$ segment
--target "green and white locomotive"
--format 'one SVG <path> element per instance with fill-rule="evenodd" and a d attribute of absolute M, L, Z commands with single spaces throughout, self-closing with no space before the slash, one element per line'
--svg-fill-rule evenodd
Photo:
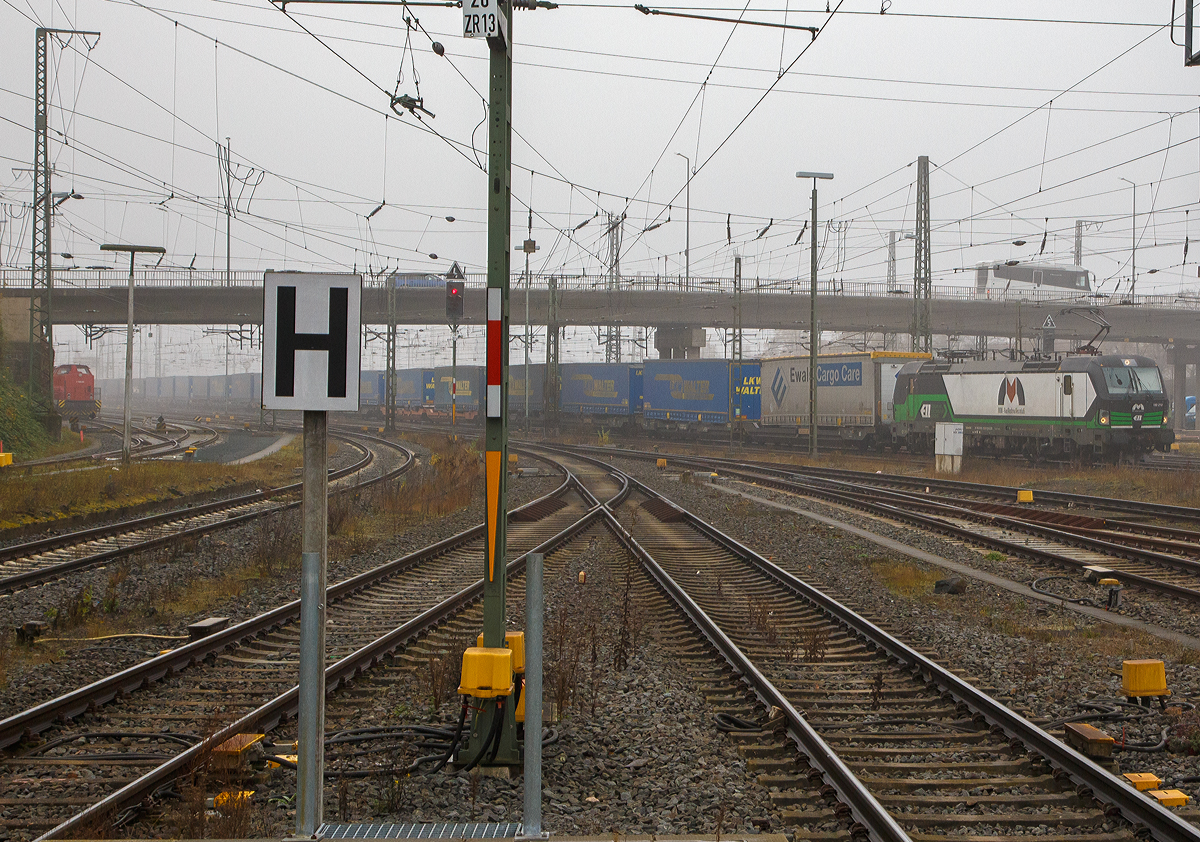
<path fill-rule="evenodd" d="M 1141 356 L 1100 355 L 1096 356 L 1069 356 L 1061 360 L 1002 361 L 953 363 L 938 360 L 908 363 L 898 372 L 894 397 L 893 443 L 914 452 L 932 452 L 937 422 L 962 422 L 965 453 L 981 455 L 1023 454 L 1032 459 L 1065 459 L 1087 461 L 1109 461 L 1136 456 L 1154 450 L 1167 451 L 1175 437 L 1168 420 L 1168 401 L 1157 364 L 1151 359 Z"/>

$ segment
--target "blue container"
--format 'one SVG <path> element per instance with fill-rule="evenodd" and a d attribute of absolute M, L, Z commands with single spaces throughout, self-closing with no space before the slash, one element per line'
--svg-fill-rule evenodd
<path fill-rule="evenodd" d="M 510 360 L 509 373 L 509 395 L 508 400 L 510 417 L 518 416 L 523 417 L 526 409 L 525 395 L 526 387 L 526 367 L 523 362 L 513 364 Z M 531 416 L 540 415 L 543 409 L 544 393 L 545 365 L 532 363 L 528 366 L 529 378 L 529 394 L 528 409 Z"/>
<path fill-rule="evenodd" d="M 633 366 L 627 363 L 584 363 L 580 364 L 566 364 L 561 367 L 561 408 L 564 413 L 580 415 L 629 415 L 638 411 L 639 406 L 637 397 L 641 392 L 639 378 L 633 373 L 641 370 L 641 366 Z"/>
<path fill-rule="evenodd" d="M 731 365 L 733 389 L 733 406 L 735 418 L 740 417 L 747 420 L 761 420 L 761 363 L 757 361 Z"/>
<path fill-rule="evenodd" d="M 730 415 L 730 363 L 726 360 L 647 360 L 643 368 L 644 418 L 684 422 L 727 423 Z"/>
<path fill-rule="evenodd" d="M 424 405 L 431 407 L 435 405 L 436 388 L 435 373 L 435 369 L 423 369 L 422 374 L 424 386 Z"/>
<path fill-rule="evenodd" d="M 259 385 L 257 381 L 258 375 L 248 374 L 242 374 L 230 375 L 230 398 L 239 404 L 252 404 L 260 402 Z"/>
<path fill-rule="evenodd" d="M 484 393 L 486 372 L 484 366 L 466 365 L 458 365 L 457 370 L 457 397 L 456 406 L 458 412 L 474 411 L 479 409 L 480 395 Z M 449 411 L 452 404 L 450 391 L 452 366 L 441 366 L 434 369 L 435 385 L 435 407 L 440 410 Z"/>
<path fill-rule="evenodd" d="M 433 369 L 408 369 L 396 371 L 396 407 L 417 408 L 425 405 L 427 388 L 432 386 L 433 380 Z"/>
<path fill-rule="evenodd" d="M 381 405 L 384 398 L 384 384 L 385 372 L 376 370 L 360 371 L 359 396 L 360 407 Z"/>

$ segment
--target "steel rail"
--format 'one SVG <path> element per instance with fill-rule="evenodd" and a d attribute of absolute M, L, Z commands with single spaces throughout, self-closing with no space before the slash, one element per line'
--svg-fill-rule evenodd
<path fill-rule="evenodd" d="M 1145 796 L 1034 724 L 892 636 L 847 607 L 804 582 L 690 513 L 684 512 L 684 517 L 696 528 L 731 551 L 751 560 L 757 568 L 783 586 L 820 606 L 826 613 L 842 622 L 869 643 L 909 666 L 926 681 L 932 682 L 1000 728 L 1009 736 L 1018 739 L 1067 774 L 1076 785 L 1088 788 L 1092 796 L 1118 809 L 1126 820 L 1146 828 L 1159 842 L 1198 842 L 1200 830 Z M 645 488 L 634 479 L 635 487 Z"/>
<path fill-rule="evenodd" d="M 875 842 L 911 842 L 910 838 L 836 754 L 787 699 L 710 617 L 675 581 L 617 519 L 609 503 L 603 509 L 609 528 L 630 553 L 638 558 L 653 578 L 678 606 L 768 710 L 773 707 L 783 711 L 789 735 L 850 810 L 854 818 Z M 623 474 L 626 484 L 652 499 L 660 500 L 685 516 L 689 515 L 673 503 L 627 475 Z M 550 451 L 570 454 L 613 472 L 613 468 L 601 460 L 552 447 L 545 447 Z"/>
<path fill-rule="evenodd" d="M 903 486 L 937 488 L 967 494 L 985 495 L 1002 502 L 1015 501 L 1018 487 L 980 484 L 965 481 L 807 466 L 792 466 L 766 462 L 740 461 L 718 457 L 699 457 L 680 454 L 630 449 L 604 448 L 586 445 L 572 445 L 571 451 L 594 453 L 646 460 L 667 458 L 679 464 L 718 466 L 732 466 L 773 472 L 786 477 L 803 474 L 818 478 L 843 479 L 861 484 L 885 482 Z M 1200 509 L 1190 507 L 1035 489 L 1035 494 L 1043 501 L 1078 507 L 1107 509 L 1143 515 L 1151 515 L 1200 523 Z"/>
<path fill-rule="evenodd" d="M 855 508 L 867 510 L 973 543 L 1004 551 L 1009 554 L 1081 569 L 1095 563 L 1077 559 L 1051 551 L 983 534 L 930 515 L 924 515 L 886 503 L 869 499 L 869 492 L 841 491 L 780 478 L 771 478 L 752 473 L 726 470 L 726 475 L 754 479 L 761 484 L 769 483 L 781 489 L 825 499 Z M 1006 528 L 1028 531 L 1055 540 L 1095 551 L 1130 559 L 1168 565 L 1176 569 L 1195 572 L 1187 566 L 1195 563 L 1160 554 L 1058 530 L 1038 524 L 959 509 L 962 516 L 970 516 L 979 521 L 995 523 Z M 1115 571 L 1127 583 L 1136 584 L 1148 590 L 1160 592 L 1194 601 L 1200 601 L 1200 591 L 1129 571 Z"/>
<path fill-rule="evenodd" d="M 197 745 L 193 746 L 38 837 L 35 842 L 61 838 L 115 815 L 121 809 L 151 796 L 159 787 L 183 773 L 194 764 L 201 762 L 208 751 L 233 736 L 253 730 L 268 731 L 284 720 L 295 715 L 298 708 L 298 685 L 216 732 Z M 327 692 L 332 692 L 361 673 L 372 668 L 397 649 L 407 645 L 452 616 L 482 598 L 485 583 L 483 578 L 327 668 L 325 673 Z M 597 501 L 580 519 L 530 551 L 548 554 L 564 544 L 586 528 L 605 510 Z M 566 479 L 559 489 L 520 508 L 525 509 L 560 493 L 568 487 L 574 487 L 593 502 L 595 498 L 568 470 Z M 525 568 L 527 552 L 506 564 L 507 576 L 519 575 Z M 465 535 L 481 536 L 486 527 L 482 525 L 433 546 L 442 546 Z M 627 479 L 613 500 L 624 500 L 630 491 Z"/>
<path fill-rule="evenodd" d="M 295 600 L 221 631 L 189 643 L 0 721 L 0 749 L 35 735 L 59 721 L 80 715 L 93 706 L 104 704 L 124 693 L 128 693 L 182 670 L 245 640 L 261 636 L 299 616 L 300 600 Z M 476 526 L 415 553 L 399 558 L 330 587 L 327 592 L 329 602 L 337 601 L 398 572 L 482 535 L 484 526 Z M 518 511 L 562 492 L 570 480 L 556 490 L 522 507 Z"/>
<path fill-rule="evenodd" d="M 1187 573 L 1200 574 L 1200 562 L 1097 537 L 1091 534 L 1016 516 L 978 511 L 966 506 L 957 505 L 952 502 L 924 499 L 919 496 L 887 489 L 862 490 L 842 489 L 846 495 L 869 504 L 875 502 L 869 498 L 874 495 L 932 513 L 946 513 L 952 516 L 996 525 L 1008 529 L 1025 532 L 1080 548 L 1131 560 L 1148 562 Z M 781 487 L 792 485 L 803 488 L 813 488 L 805 484 L 771 480 Z M 827 481 L 845 485 L 851 484 L 840 480 Z M 1200 592 L 1193 591 L 1196 597 L 1200 599 Z M 1025 545 L 1009 544 L 1023 549 Z"/>
<path fill-rule="evenodd" d="M 1127 821 L 1145 828 L 1161 842 L 1199 842 L 1200 830 L 1151 800 L 1031 722 L 889 634 L 851 609 L 786 571 L 688 511 L 682 509 L 630 476 L 630 487 L 652 498 L 662 500 L 676 510 L 686 522 L 730 552 L 751 562 L 759 570 L 780 585 L 815 604 L 828 615 L 838 620 L 873 647 L 909 666 L 915 674 L 936 685 L 1001 729 L 1011 738 L 1016 738 L 1067 774 L 1077 786 L 1084 787 L 1096 798 L 1118 810 Z"/>
<path fill-rule="evenodd" d="M 42 553 L 65 546 L 91 541 L 176 521 L 180 521 L 259 502 L 298 491 L 301 487 L 300 482 L 184 509 L 179 509 L 41 539 L 0 549 L 0 562 Z M 9 576 L 0 578 L 0 593 L 10 593 L 135 552 L 156 548 L 184 537 L 199 535 L 293 508 L 300 504 L 294 501 L 271 508 L 257 510 L 152 539 Z M 410 468 L 414 461 L 414 454 L 406 448 L 383 440 L 364 437 L 381 442 L 408 454 L 408 460 L 395 470 L 345 489 L 337 489 L 332 493 L 343 493 L 394 478 Z M 331 479 L 338 479 L 364 469 L 374 461 L 369 449 L 357 463 L 328 472 Z M 349 436 L 338 434 L 338 438 L 349 440 Z"/>
<path fill-rule="evenodd" d="M 761 673 L 741 650 L 633 537 L 606 506 L 604 510 L 609 528 L 634 556 L 638 558 L 653 578 L 678 606 L 768 710 L 776 708 L 782 711 L 790 737 L 849 809 L 856 822 L 865 829 L 874 842 L 911 842 L 910 838 L 837 755 L 777 688 Z"/>

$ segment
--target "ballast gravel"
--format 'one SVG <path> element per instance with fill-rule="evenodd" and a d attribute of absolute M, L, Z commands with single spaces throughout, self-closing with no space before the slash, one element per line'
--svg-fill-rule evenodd
<path fill-rule="evenodd" d="M 12 647 L 5 681 L 0 690 L 0 719 L 60 695 L 186 642 L 187 625 L 210 616 L 228 617 L 231 625 L 299 597 L 299 569 L 293 566 L 261 577 L 246 570 L 243 582 L 226 597 L 197 610 L 187 610 L 186 600 L 167 617 L 157 607 L 207 583 L 226 582 L 229 572 L 240 568 L 265 543 L 269 548 L 281 533 L 298 531 L 298 516 L 294 511 L 206 535 L 177 549 L 142 552 L 125 562 L 75 573 L 58 581 L 0 598 L 0 646 Z M 445 517 L 405 525 L 400 533 L 384 540 L 339 540 L 336 534 L 331 537 L 328 582 L 335 583 L 475 526 L 483 520 L 483 496 L 478 494 L 470 506 Z M 31 620 L 48 621 L 73 613 L 86 615 L 83 622 L 51 633 L 29 648 L 14 642 L 13 628 Z M 514 506 L 522 504 L 556 489 L 561 477 L 539 476 L 514 479 L 509 486 Z M 139 633 L 158 637 L 116 637 L 105 640 L 81 640 L 108 634 Z M 429 458 L 428 449 L 413 447 L 424 460 Z"/>
<path fill-rule="evenodd" d="M 1117 711 L 1111 720 L 1089 722 L 1132 748 L 1115 754 L 1120 772 L 1154 772 L 1168 785 L 1200 797 L 1200 781 L 1184 780 L 1200 774 L 1200 734 L 1200 716 L 1192 708 L 1200 698 L 1200 651 L 1141 632 L 1134 632 L 970 578 L 963 594 L 933 594 L 931 580 L 960 574 L 928 565 L 836 528 L 719 489 L 710 483 L 686 483 L 635 460 L 616 460 L 621 468 L 789 571 L 825 591 L 948 668 L 963 671 L 968 680 L 1002 702 L 1044 726 L 1089 712 L 1088 705 Z M 719 479 L 718 483 L 798 509 L 819 513 L 947 559 L 1026 585 L 1049 571 L 1023 564 L 1019 559 L 998 561 L 941 537 L 793 495 Z M 1164 659 L 1172 709 L 1129 706 L 1120 689 L 1123 659 Z M 1130 588 L 1124 591 L 1121 611 L 1175 631 L 1200 634 L 1196 605 Z M 1080 575 L 1063 569 L 1065 580 L 1045 583 L 1053 591 L 1103 600 L 1106 589 L 1084 584 Z M 887 579 L 887 570 L 904 567 L 930 572 L 920 590 L 911 593 Z M 1144 751 L 1139 748 L 1162 744 L 1165 727 L 1171 750 Z"/>

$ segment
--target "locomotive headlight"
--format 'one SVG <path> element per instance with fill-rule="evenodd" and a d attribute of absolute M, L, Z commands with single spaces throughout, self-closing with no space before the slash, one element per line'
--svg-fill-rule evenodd
<path fill-rule="evenodd" d="M 1166 427 L 1170 425 L 1169 412 L 1164 409 L 1162 420 L 1162 426 Z"/>
<path fill-rule="evenodd" d="M 1109 425 L 1110 421 L 1110 415 L 1108 410 L 1100 410 L 1098 418 L 1100 425 Z"/>

